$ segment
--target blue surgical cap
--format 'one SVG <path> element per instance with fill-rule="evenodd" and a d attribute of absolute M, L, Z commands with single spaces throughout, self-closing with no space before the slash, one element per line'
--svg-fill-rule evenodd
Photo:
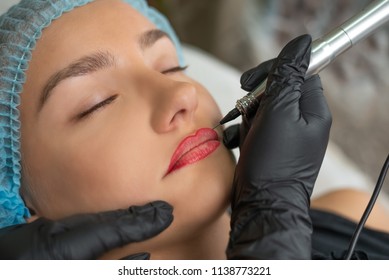
<path fill-rule="evenodd" d="M 19 192 L 21 183 L 20 124 L 18 107 L 20 103 L 20 97 L 26 77 L 26 71 L 37 41 L 40 37 L 44 28 L 50 25 L 52 21 L 60 17 L 63 13 L 68 12 L 77 7 L 82 6 L 94 0 L 22 0 L 19 4 L 15 5 L 0 17 L 0 228 L 17 224 L 25 223 L 25 218 L 30 217 L 30 213 L 22 199 Z M 148 6 L 145 0 L 123 0 L 149 19 L 160 29 L 168 34 L 176 47 L 180 65 L 183 65 L 183 56 L 179 42 L 172 28 L 166 18 L 153 8 Z"/>

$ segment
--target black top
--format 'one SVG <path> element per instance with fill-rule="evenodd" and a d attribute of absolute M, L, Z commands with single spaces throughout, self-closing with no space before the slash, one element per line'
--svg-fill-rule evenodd
<path fill-rule="evenodd" d="M 348 248 L 350 241 L 357 226 L 357 224 L 349 220 L 338 215 L 323 211 L 310 209 L 310 213 L 313 225 L 312 246 L 312 259 L 342 259 Z M 361 231 L 352 259 L 389 259 L 389 234 L 382 232 L 365 228 Z"/>

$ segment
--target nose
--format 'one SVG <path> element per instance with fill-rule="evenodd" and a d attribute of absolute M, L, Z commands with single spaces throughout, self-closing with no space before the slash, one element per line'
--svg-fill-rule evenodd
<path fill-rule="evenodd" d="M 154 104 L 154 108 L 151 119 L 152 127 L 159 133 L 165 133 L 173 130 L 182 125 L 188 125 L 193 121 L 196 110 L 198 106 L 198 98 L 196 86 L 189 82 L 177 81 L 169 80 L 167 83 L 166 80 L 164 86 L 159 88 Z"/>

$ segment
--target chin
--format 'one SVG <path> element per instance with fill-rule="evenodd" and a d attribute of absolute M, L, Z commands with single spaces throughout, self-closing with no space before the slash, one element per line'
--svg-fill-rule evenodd
<path fill-rule="evenodd" d="M 214 152 L 213 154 L 197 163 L 189 165 L 175 171 L 167 177 L 161 187 L 164 190 L 162 196 L 158 198 L 166 201 L 174 207 L 173 213 L 174 217 L 173 223 L 164 231 L 158 235 L 146 241 L 135 244 L 131 244 L 122 248 L 114 250 L 104 256 L 107 259 L 119 259 L 134 253 L 144 252 L 148 252 L 152 253 L 169 251 L 189 243 L 200 236 L 206 234 L 207 230 L 215 227 L 226 213 L 230 200 L 231 188 L 235 164 L 232 154 L 223 147 Z"/>
<path fill-rule="evenodd" d="M 220 217 L 226 210 L 230 202 L 231 189 L 235 165 L 231 154 L 223 147 L 214 152 L 214 154 L 195 164 L 182 168 L 179 180 L 179 192 L 181 199 L 172 201 L 175 205 L 175 211 L 182 219 L 188 228 L 201 227 L 206 226 Z M 193 222 L 190 225 L 189 219 Z"/>

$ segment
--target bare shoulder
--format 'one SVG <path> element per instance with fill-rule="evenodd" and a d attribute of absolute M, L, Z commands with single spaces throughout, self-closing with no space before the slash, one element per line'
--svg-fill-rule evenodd
<path fill-rule="evenodd" d="M 358 223 L 370 199 L 371 194 L 366 192 L 350 188 L 345 188 L 339 190 L 333 191 L 316 198 L 311 201 L 311 208 L 323 210 L 334 213 Z M 377 230 L 387 232 L 389 233 L 389 212 L 378 201 L 372 211 L 366 223 L 366 227 Z"/>

